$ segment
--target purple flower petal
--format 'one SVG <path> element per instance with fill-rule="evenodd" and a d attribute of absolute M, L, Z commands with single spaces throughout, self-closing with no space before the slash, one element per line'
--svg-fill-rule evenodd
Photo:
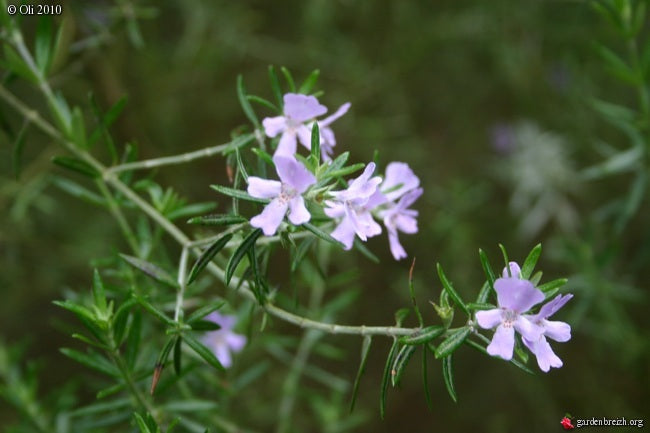
<path fill-rule="evenodd" d="M 286 213 L 289 203 L 283 202 L 276 198 L 271 201 L 263 210 L 262 213 L 252 218 L 250 221 L 251 226 L 258 228 L 261 228 L 266 236 L 272 236 L 276 232 Z"/>
<path fill-rule="evenodd" d="M 290 130 L 283 131 L 283 133 L 278 144 L 278 146 L 274 155 L 279 155 L 294 156 L 297 150 L 297 144 L 296 135 L 294 131 Z"/>
<path fill-rule="evenodd" d="M 539 312 L 536 316 L 536 318 L 541 319 L 545 319 L 553 315 L 567 303 L 573 296 L 571 293 L 566 295 L 559 295 L 549 302 L 542 306 Z"/>
<path fill-rule="evenodd" d="M 536 356 L 539 368 L 544 372 L 548 372 L 551 367 L 558 368 L 562 367 L 563 363 L 559 357 L 554 353 L 547 340 L 543 336 L 533 342 L 523 338 L 523 342 L 530 351 Z"/>
<path fill-rule="evenodd" d="M 514 338 L 514 328 L 507 326 L 499 325 L 497 328 L 495 333 L 491 342 L 487 347 L 487 352 L 493 356 L 498 356 L 506 360 L 512 359 L 515 341 Z"/>
<path fill-rule="evenodd" d="M 284 155 L 276 155 L 273 159 L 278 174 L 283 183 L 289 185 L 293 188 L 300 194 L 304 193 L 308 187 L 316 183 L 315 177 L 299 162 L 292 156 L 290 157 Z"/>
<path fill-rule="evenodd" d="M 225 338 L 228 346 L 233 352 L 238 352 L 242 350 L 248 340 L 245 336 L 233 333 L 228 333 Z"/>
<path fill-rule="evenodd" d="M 337 111 L 323 120 L 318 122 L 321 130 L 323 130 L 323 127 L 326 127 L 336 120 L 344 115 L 350 108 L 351 104 L 348 102 L 341 105 Z"/>
<path fill-rule="evenodd" d="M 542 323 L 544 330 L 544 335 L 553 340 L 560 342 L 565 342 L 571 340 L 571 329 L 570 325 L 564 322 L 558 321 L 553 321 L 543 320 Z"/>
<path fill-rule="evenodd" d="M 517 262 L 511 261 L 510 263 L 509 261 L 510 276 L 508 273 L 508 269 L 507 267 L 503 269 L 502 274 L 503 278 L 519 278 L 520 276 L 521 271 L 519 266 Z"/>
<path fill-rule="evenodd" d="M 305 205 L 303 197 L 299 195 L 290 200 L 289 205 L 290 209 L 289 218 L 290 222 L 295 225 L 299 225 L 305 223 L 309 221 L 311 216 Z"/>
<path fill-rule="evenodd" d="M 247 190 L 248 194 L 254 197 L 259 198 L 273 198 L 279 195 L 282 187 L 279 181 L 263 179 L 258 177 L 253 176 L 249 176 L 248 181 L 248 186 Z"/>
<path fill-rule="evenodd" d="M 530 308 L 544 300 L 544 295 L 540 290 L 536 289 L 530 281 L 512 277 L 513 278 L 500 278 L 495 281 L 494 286 L 497 293 L 498 303 L 500 307 L 504 307 L 514 311 L 520 314 L 530 310 Z"/>
<path fill-rule="evenodd" d="M 319 103 L 315 97 L 301 94 L 288 93 L 284 95 L 284 112 L 286 116 L 298 122 L 302 122 L 322 115 L 327 112 L 327 108 Z"/>
<path fill-rule="evenodd" d="M 328 217 L 333 218 L 340 218 L 345 216 L 345 211 L 346 207 L 343 203 L 335 202 L 337 201 L 326 200 L 325 203 L 327 207 L 324 208 L 324 212 Z"/>
<path fill-rule="evenodd" d="M 297 135 L 300 142 L 306 149 L 311 150 L 311 133 L 312 135 L 311 128 L 312 130 L 311 124 L 309 127 L 305 125 L 299 125 L 296 130 Z"/>
<path fill-rule="evenodd" d="M 285 116 L 276 116 L 278 117 L 265 118 L 262 123 L 265 130 L 265 133 L 268 137 L 273 138 L 288 128 Z"/>
<path fill-rule="evenodd" d="M 355 235 L 355 231 L 354 227 L 351 223 L 348 218 L 344 218 L 337 226 L 331 234 L 332 237 L 340 242 L 344 245 L 344 250 L 350 250 L 352 247 Z"/>
<path fill-rule="evenodd" d="M 420 182 L 419 178 L 412 171 L 408 164 L 401 162 L 392 162 L 387 165 L 385 178 L 380 187 L 381 192 L 382 191 L 389 201 L 393 201 L 397 199 L 407 192 L 419 186 Z"/>
<path fill-rule="evenodd" d="M 495 309 L 485 310 L 481 311 L 477 311 L 475 315 L 478 325 L 482 328 L 487 329 L 491 329 L 497 326 L 502 322 L 503 311 L 500 307 Z"/>
<path fill-rule="evenodd" d="M 539 338 L 544 332 L 544 328 L 535 324 L 529 320 L 526 316 L 521 315 L 516 318 L 513 325 L 516 331 L 523 337 L 533 341 Z"/>
<path fill-rule="evenodd" d="M 232 364 L 232 358 L 228 346 L 224 344 L 220 345 L 214 346 L 214 353 L 219 361 L 225 368 L 229 368 Z"/>
<path fill-rule="evenodd" d="M 399 241 L 397 230 L 393 228 L 387 226 L 389 245 L 390 250 L 395 260 L 400 260 L 404 258 L 409 257 Z"/>

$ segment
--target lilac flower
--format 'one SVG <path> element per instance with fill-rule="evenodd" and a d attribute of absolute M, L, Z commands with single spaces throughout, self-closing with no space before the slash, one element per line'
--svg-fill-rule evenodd
<path fill-rule="evenodd" d="M 511 276 L 508 276 L 508 268 L 504 269 L 502 278 L 497 279 L 494 284 L 499 308 L 477 312 L 476 317 L 478 325 L 486 330 L 496 327 L 496 331 L 491 342 L 486 349 L 491 356 L 498 356 L 506 360 L 512 359 L 515 340 L 514 334 L 515 330 L 521 334 L 523 338 L 532 341 L 537 341 L 544 332 L 544 328 L 533 321 L 530 316 L 522 315 L 536 305 L 544 300 L 544 294 L 529 281 L 521 278 L 519 266 L 512 261 L 509 265 Z"/>
<path fill-rule="evenodd" d="M 380 186 L 380 190 L 385 197 L 387 201 L 395 201 L 406 193 L 418 187 L 420 183 L 419 179 L 414 173 L 407 163 L 399 162 L 390 162 L 386 168 L 386 174 L 384 180 Z"/>
<path fill-rule="evenodd" d="M 395 260 L 400 260 L 407 257 L 406 252 L 399 241 L 398 234 L 398 230 L 405 233 L 412 234 L 417 233 L 418 230 L 416 218 L 419 212 L 408 208 L 422 195 L 423 188 L 417 188 L 408 192 L 401 197 L 397 204 L 382 213 L 384 224 L 387 227 L 390 250 Z"/>
<path fill-rule="evenodd" d="M 548 372 L 551 367 L 558 368 L 563 366 L 561 359 L 552 351 L 546 337 L 559 342 L 565 342 L 571 339 L 571 327 L 567 323 L 559 321 L 550 321 L 546 319 L 553 315 L 569 301 L 573 297 L 572 293 L 564 296 L 559 295 L 541 307 L 540 311 L 536 314 L 531 316 L 527 316 L 530 321 L 543 328 L 543 334 L 536 339 L 531 339 L 523 338 L 523 342 L 526 346 L 537 358 L 538 365 L 542 371 Z"/>
<path fill-rule="evenodd" d="M 350 103 L 345 103 L 333 114 L 318 122 L 320 134 L 320 147 L 323 161 L 330 161 L 333 153 L 333 149 L 336 144 L 336 140 L 333 132 L 329 125 L 334 121 L 342 116 L 347 112 L 351 105 Z"/>
<path fill-rule="evenodd" d="M 334 238 L 344 244 L 346 250 L 351 249 L 355 234 L 364 241 L 371 237 L 381 233 L 381 227 L 374 220 L 370 211 L 380 203 L 375 202 L 377 187 L 381 182 L 381 177 L 371 177 L 375 169 L 375 163 L 369 163 L 362 174 L 351 182 L 347 190 L 330 192 L 335 199 L 326 201 L 325 213 L 332 218 L 343 218 L 331 234 Z"/>
<path fill-rule="evenodd" d="M 305 205 L 302 195 L 308 188 L 316 182 L 315 177 L 300 163 L 294 157 L 276 154 L 273 159 L 276 169 L 281 181 L 263 179 L 258 177 L 250 176 L 248 180 L 248 192 L 251 196 L 259 198 L 272 198 L 271 202 L 263 209 L 262 213 L 252 218 L 250 222 L 253 227 L 261 228 L 266 236 L 274 235 L 289 209 L 289 221 L 296 226 L 309 221 L 311 216 Z"/>
<path fill-rule="evenodd" d="M 201 338 L 202 342 L 213 351 L 220 363 L 226 368 L 232 366 L 232 359 L 231 352 L 238 352 L 242 350 L 245 345 L 247 340 L 245 336 L 237 334 L 231 331 L 236 321 L 236 316 L 222 315 L 217 312 L 213 312 L 204 318 L 221 326 L 218 330 L 205 333 Z"/>
<path fill-rule="evenodd" d="M 304 124 L 327 112 L 327 108 L 319 103 L 315 97 L 301 94 L 287 93 L 284 97 L 284 115 L 264 119 L 263 124 L 266 135 L 272 138 L 282 134 L 275 154 L 292 155 L 296 153 L 298 140 L 306 149 L 311 149 L 311 125 Z M 329 159 L 336 141 L 333 132 L 329 126 L 332 122 L 346 113 L 349 108 L 350 104 L 346 103 L 339 108 L 335 113 L 319 122 L 321 141 L 321 147 L 323 159 Z"/>

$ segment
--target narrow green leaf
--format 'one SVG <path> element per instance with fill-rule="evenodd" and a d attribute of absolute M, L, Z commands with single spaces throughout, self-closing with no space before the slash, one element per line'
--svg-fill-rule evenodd
<path fill-rule="evenodd" d="M 164 366 L 167 362 L 170 353 L 179 337 L 177 334 L 168 339 L 160 352 L 156 362 L 156 366 Z"/>
<path fill-rule="evenodd" d="M 107 412 L 112 412 L 118 409 L 126 407 L 131 406 L 132 401 L 129 397 L 124 397 L 111 401 L 91 404 L 80 408 L 69 411 L 67 415 L 71 417 L 78 417 L 90 415 Z"/>
<path fill-rule="evenodd" d="M 137 412 L 134 412 L 133 415 L 136 422 L 140 430 L 140 433 L 152 433 L 145 421 Z"/>
<path fill-rule="evenodd" d="M 34 84 L 38 82 L 38 77 L 34 73 L 19 55 L 15 51 L 8 43 L 3 43 L 4 52 L 6 61 L 4 66 L 9 69 L 14 73 L 26 79 L 30 82 Z M 4 10 L 0 12 L 4 14 Z"/>
<path fill-rule="evenodd" d="M 422 353 L 422 376 L 425 395 L 425 400 L 427 404 L 428 409 L 432 411 L 433 407 L 429 388 L 428 381 L 428 367 L 427 356 L 428 350 L 423 348 Z"/>
<path fill-rule="evenodd" d="M 417 347 L 416 346 L 404 345 L 400 350 L 393 364 L 391 372 L 391 380 L 393 388 L 394 387 L 400 384 L 401 378 L 406 367 Z"/>
<path fill-rule="evenodd" d="M 178 288 L 178 282 L 168 273 L 163 269 L 152 263 L 139 258 L 123 254 L 119 254 L 122 259 L 135 268 L 141 271 L 150 277 L 157 281 L 167 285 L 173 288 Z"/>
<path fill-rule="evenodd" d="M 187 318 L 185 322 L 190 325 L 196 321 L 202 319 L 209 314 L 221 308 L 225 303 L 225 301 L 217 300 L 219 301 L 214 301 L 203 306 L 196 310 L 191 314 Z"/>
<path fill-rule="evenodd" d="M 238 215 L 226 214 L 214 214 L 212 215 L 206 215 L 192 218 L 186 222 L 189 224 L 193 224 L 209 226 L 230 225 L 243 223 L 249 221 L 243 217 Z"/>
<path fill-rule="evenodd" d="M 48 16 L 40 16 L 38 21 L 35 39 L 35 45 L 34 54 L 35 62 L 42 75 L 45 77 L 48 71 L 51 59 L 52 18 Z"/>
<path fill-rule="evenodd" d="M 505 268 L 508 276 L 512 276 L 511 274 L 510 263 L 507 252 L 505 248 L 502 244 L 498 244 L 499 247 L 502 253 L 505 264 Z"/>
<path fill-rule="evenodd" d="M 299 244 L 294 253 L 291 260 L 290 271 L 292 274 L 295 273 L 299 266 L 302 261 L 312 245 L 313 245 L 315 238 L 306 238 L 303 242 Z"/>
<path fill-rule="evenodd" d="M 467 305 L 468 309 L 473 311 L 480 310 L 487 310 L 497 308 L 493 305 L 488 303 L 468 303 Z"/>
<path fill-rule="evenodd" d="M 366 257 L 368 259 L 374 263 L 379 264 L 380 262 L 379 258 L 368 249 L 363 242 L 359 239 L 355 237 L 353 244 L 353 247 Z"/>
<path fill-rule="evenodd" d="M 481 304 L 486 302 L 492 289 L 492 287 L 489 282 L 490 281 L 485 281 L 477 297 L 477 303 Z"/>
<path fill-rule="evenodd" d="M 173 360 L 175 375 L 180 376 L 182 369 L 182 352 L 181 348 L 182 344 L 182 336 L 179 336 L 176 340 L 174 347 Z"/>
<path fill-rule="evenodd" d="M 222 328 L 221 327 L 221 326 L 216 323 L 212 321 L 206 320 L 196 320 L 192 322 L 191 326 L 193 331 L 215 331 Z"/>
<path fill-rule="evenodd" d="M 109 346 L 91 339 L 82 334 L 74 333 L 70 336 L 73 338 L 81 341 L 91 346 L 93 346 L 99 348 L 103 350 L 111 350 Z"/>
<path fill-rule="evenodd" d="M 79 107 L 74 107 L 72 112 L 71 123 L 71 135 L 70 137 L 74 144 L 83 149 L 87 148 L 87 141 L 85 124 L 84 120 L 83 115 Z"/>
<path fill-rule="evenodd" d="M 167 325 L 176 327 L 176 322 L 170 318 L 161 311 L 156 308 L 150 303 L 144 299 L 139 297 L 136 297 L 137 302 L 146 310 L 162 322 Z"/>
<path fill-rule="evenodd" d="M 125 358 L 129 368 L 133 369 L 136 364 L 137 356 L 139 352 L 142 330 L 142 316 L 141 311 L 137 310 L 133 313 L 127 339 L 125 350 Z"/>
<path fill-rule="evenodd" d="M 113 316 L 113 327 L 112 325 L 114 340 L 118 346 L 122 344 L 125 333 L 127 321 L 128 321 L 129 313 L 134 305 L 136 304 L 136 300 L 134 298 L 130 298 L 125 302 L 121 304 Z"/>
<path fill-rule="evenodd" d="M 292 93 L 296 93 L 296 89 L 295 82 L 290 72 L 286 67 L 282 66 L 280 69 L 289 87 L 290 92 Z"/>
<path fill-rule="evenodd" d="M 326 171 L 328 178 L 337 177 L 343 177 L 360 170 L 366 167 L 365 163 L 357 163 L 347 167 L 336 170 L 331 171 L 327 172 Z"/>
<path fill-rule="evenodd" d="M 213 352 L 200 342 L 192 336 L 188 334 L 184 334 L 183 338 L 184 342 L 202 358 L 209 364 L 215 368 L 220 371 L 224 371 L 224 368 L 216 357 Z"/>
<path fill-rule="evenodd" d="M 256 147 L 254 147 L 250 150 L 254 153 L 263 161 L 269 165 L 274 165 L 272 158 L 272 156 L 268 153 L 261 149 Z"/>
<path fill-rule="evenodd" d="M 60 348 L 61 353 L 87 367 L 113 377 L 120 377 L 121 373 L 107 360 L 97 353 L 89 349 L 87 354 L 70 348 Z"/>
<path fill-rule="evenodd" d="M 620 235 L 630 219 L 636 214 L 645 196 L 645 192 L 647 187 L 647 174 L 645 168 L 641 168 L 637 172 L 635 179 L 624 201 L 624 205 L 622 211 L 620 212 L 615 224 L 616 233 Z"/>
<path fill-rule="evenodd" d="M 217 253 L 223 249 L 233 236 L 233 234 L 226 234 L 215 241 L 210 247 L 205 250 L 197 260 L 193 266 L 190 272 L 187 283 L 188 285 L 194 282 L 199 275 L 202 270 L 210 263 Z"/>
<path fill-rule="evenodd" d="M 342 248 L 344 247 L 342 243 L 335 239 L 329 234 L 325 232 L 319 228 L 310 223 L 305 223 L 301 225 L 301 226 L 315 235 L 319 238 L 331 243 L 338 245 Z"/>
<path fill-rule="evenodd" d="M 616 153 L 604 161 L 584 169 L 580 174 L 581 178 L 588 180 L 598 179 L 609 175 L 622 173 L 633 170 L 638 164 L 644 156 L 644 149 L 640 146 L 634 146 L 627 150 Z"/>
<path fill-rule="evenodd" d="M 275 98 L 276 98 L 280 112 L 284 111 L 283 110 L 283 96 L 275 69 L 271 64 L 268 69 L 270 85 Z"/>
<path fill-rule="evenodd" d="M 412 303 L 414 312 L 416 315 L 420 327 L 424 327 L 424 323 L 422 315 L 417 305 L 414 288 L 413 281 L 413 274 L 415 263 L 415 259 L 414 257 L 409 271 L 409 290 Z"/>
<path fill-rule="evenodd" d="M 440 336 L 446 331 L 445 327 L 438 325 L 433 325 L 417 331 L 413 334 L 408 336 L 403 336 L 399 338 L 400 344 L 409 345 L 419 345 L 424 344 Z"/>
<path fill-rule="evenodd" d="M 474 341 L 470 339 L 466 339 L 464 343 L 483 354 L 491 357 L 488 353 L 485 347 Z M 513 358 L 510 362 L 511 363 L 526 372 L 530 374 L 535 374 L 533 371 L 520 362 Z"/>
<path fill-rule="evenodd" d="M 637 84 L 639 79 L 633 68 L 630 66 L 620 57 L 611 50 L 602 45 L 596 44 L 595 47 L 596 51 L 607 64 L 609 71 L 615 76 L 626 83 L 633 84 Z"/>
<path fill-rule="evenodd" d="M 92 178 L 96 178 L 100 177 L 100 173 L 93 167 L 89 164 L 77 158 L 71 157 L 66 157 L 61 156 L 57 157 L 53 157 L 52 160 L 53 163 L 69 170 L 74 171 L 83 175 Z"/>
<path fill-rule="evenodd" d="M 92 290 L 94 302 L 100 311 L 105 312 L 107 307 L 106 298 L 104 287 L 99 273 L 97 269 L 94 270 Z"/>
<path fill-rule="evenodd" d="M 254 278 L 254 283 L 252 286 L 253 291 L 257 300 L 260 305 L 264 305 L 266 301 L 264 287 L 264 283 L 258 269 L 256 252 L 255 251 L 255 246 L 254 244 L 248 249 L 247 253 L 250 265 L 250 268 L 253 274 Z"/>
<path fill-rule="evenodd" d="M 271 102 L 265 99 L 258 96 L 252 95 L 247 95 L 247 98 L 249 101 L 256 102 L 261 105 L 272 110 L 274 112 L 279 112 L 279 109 Z"/>
<path fill-rule="evenodd" d="M 381 419 L 384 419 L 385 413 L 386 398 L 386 394 L 388 387 L 389 379 L 391 375 L 391 368 L 393 361 L 394 356 L 398 346 L 398 341 L 395 339 L 388 354 L 382 377 L 381 385 L 380 390 L 380 413 Z"/>
<path fill-rule="evenodd" d="M 496 280 L 496 276 L 490 264 L 486 254 L 482 249 L 479 249 L 479 256 L 481 263 L 483 269 L 491 289 L 492 288 L 495 280 Z M 486 299 L 481 300 L 477 299 L 477 302 L 484 302 Z"/>
<path fill-rule="evenodd" d="M 251 106 L 246 96 L 246 91 L 243 82 L 243 78 L 241 74 L 237 78 L 237 93 L 240 104 L 245 115 L 249 119 L 256 129 L 260 129 L 260 123 L 256 116 L 254 111 Z"/>
<path fill-rule="evenodd" d="M 441 265 L 438 263 L 436 264 L 439 278 L 445 290 L 457 306 L 459 306 L 465 313 L 469 314 L 469 311 L 457 292 L 453 287 L 451 283 L 445 275 Z"/>
<path fill-rule="evenodd" d="M 183 206 L 165 214 L 165 215 L 169 220 L 173 221 L 180 218 L 186 218 L 190 216 L 204 213 L 212 211 L 217 207 L 217 203 L 213 202 L 202 202 L 200 203 L 195 203 Z"/>
<path fill-rule="evenodd" d="M 361 349 L 361 358 L 359 368 L 354 382 L 351 400 L 350 407 L 350 412 L 352 412 L 354 408 L 357 396 L 361 378 L 365 371 L 368 356 L 372 341 L 372 336 L 366 335 L 364 337 Z"/>
<path fill-rule="evenodd" d="M 394 315 L 397 328 L 398 327 L 400 327 L 405 319 L 407 318 L 410 313 L 410 309 L 405 307 L 397 310 Z"/>
<path fill-rule="evenodd" d="M 26 133 L 30 122 L 26 119 L 23 123 L 21 128 L 15 138 L 13 147 L 12 156 L 12 166 L 14 173 L 16 179 L 18 179 L 20 174 L 21 168 L 21 161 L 25 143 Z"/>
<path fill-rule="evenodd" d="M 521 278 L 525 279 L 529 279 L 536 265 L 541 254 L 542 248 L 541 243 L 535 246 L 530 252 L 525 260 L 521 269 Z"/>
<path fill-rule="evenodd" d="M 310 94 L 312 91 L 319 77 L 320 73 L 319 69 L 314 69 L 301 85 L 297 93 L 306 94 Z"/>
<path fill-rule="evenodd" d="M 258 198 L 251 196 L 247 193 L 243 191 L 219 185 L 211 185 L 211 188 L 220 193 L 234 198 L 239 199 L 255 202 L 258 203 L 267 204 L 271 201 L 267 199 Z"/>
<path fill-rule="evenodd" d="M 457 402 L 457 397 L 455 389 L 453 380 L 452 359 L 452 354 L 442 359 L 442 364 L 443 376 L 446 388 L 450 396 L 455 403 Z"/>
<path fill-rule="evenodd" d="M 320 132 L 318 122 L 314 121 L 313 124 L 311 134 L 311 156 L 313 160 L 315 165 L 318 166 L 321 158 L 320 143 Z"/>
<path fill-rule="evenodd" d="M 56 176 L 52 178 L 52 183 L 63 191 L 80 200 L 90 204 L 102 207 L 106 207 L 108 203 L 105 198 L 91 191 L 75 182 L 63 177 Z"/>
<path fill-rule="evenodd" d="M 468 325 L 450 332 L 446 339 L 435 349 L 435 355 L 436 359 L 444 358 L 452 354 L 465 340 L 471 332 L 471 328 Z"/>
<path fill-rule="evenodd" d="M 97 319 L 95 315 L 92 311 L 85 307 L 68 300 L 64 301 L 53 301 L 53 305 L 54 304 L 70 311 L 79 317 L 87 320 L 90 322 L 94 323 Z"/>
<path fill-rule="evenodd" d="M 569 280 L 565 278 L 561 278 L 559 279 L 553 280 L 542 285 L 537 287 L 540 290 L 546 294 L 548 292 L 554 289 L 559 288 L 565 285 L 568 281 Z"/>
<path fill-rule="evenodd" d="M 262 233 L 262 229 L 255 229 L 245 238 L 237 249 L 231 257 L 226 267 L 226 285 L 230 285 L 230 281 L 238 265 L 249 249 L 253 247 L 255 243 L 258 238 Z"/>

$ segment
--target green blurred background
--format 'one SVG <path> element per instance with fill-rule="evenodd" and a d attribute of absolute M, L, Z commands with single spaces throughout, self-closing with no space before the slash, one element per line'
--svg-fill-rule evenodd
<path fill-rule="evenodd" d="M 483 281 L 477 248 L 486 249 L 496 269 L 501 266 L 498 242 L 507 246 L 511 258 L 520 261 L 537 242 L 545 247 L 539 266 L 546 273 L 543 281 L 568 276 L 567 291 L 577 295 L 556 317 L 573 325 L 573 340 L 553 346 L 565 367 L 532 376 L 463 347 L 455 357 L 457 405 L 446 394 L 438 363 L 429 360 L 433 411 L 427 411 L 420 376 L 420 358 L 415 356 L 400 389 L 389 390 L 386 420 L 378 419 L 379 382 L 390 341 L 375 340 L 355 412 L 366 418 L 354 431 L 485 431 L 557 431 L 566 411 L 578 417 L 647 417 L 650 413 L 650 370 L 647 303 L 650 251 L 647 201 L 619 235 L 613 233 L 607 205 L 627 192 L 631 180 L 624 175 L 584 183 L 577 174 L 603 157 L 596 150 L 601 140 L 623 149 L 627 138 L 605 123 L 588 102 L 595 97 L 635 107 L 635 93 L 608 74 L 594 49 L 594 40 L 623 50 L 617 36 L 585 1 L 466 1 L 185 1 L 149 2 L 76 1 L 64 3 L 70 52 L 50 81 L 73 102 L 85 106 L 89 90 L 106 107 L 128 94 L 128 107 L 113 129 L 117 143 L 138 142 L 142 159 L 175 154 L 229 141 L 231 131 L 245 122 L 235 91 L 236 76 L 242 73 L 248 91 L 270 99 L 267 65 L 287 66 L 300 81 L 314 69 L 320 69 L 321 102 L 333 111 L 344 101 L 353 103 L 350 112 L 334 124 L 338 153 L 348 149 L 354 162 L 366 162 L 378 149 L 380 167 L 394 160 L 408 162 L 423 182 L 424 194 L 415 207 L 420 211 L 418 236 L 401 236 L 409 255 L 416 256 L 415 287 L 428 323 L 437 321 L 428 301 L 438 299 L 440 288 L 434 264 L 440 261 L 455 285 L 468 299 L 475 296 Z M 8 343 L 28 342 L 24 358 L 37 361 L 42 396 L 62 385 L 80 369 L 56 350 L 71 343 L 59 324 L 70 316 L 50 304 L 67 290 L 88 290 L 92 268 L 89 258 L 107 256 L 126 246 L 109 214 L 72 198 L 52 185 L 53 176 L 65 175 L 48 161 L 60 150 L 36 131 L 27 136 L 23 172 L 17 180 L 12 174 L 9 142 L 3 134 L 0 149 L 0 284 L 3 300 L 0 306 L 1 336 Z M 334 255 L 336 269 L 358 268 L 359 301 L 338 320 L 344 324 L 390 325 L 395 309 L 408 305 L 408 261 L 394 262 L 384 235 L 367 244 L 383 261 L 378 266 L 357 253 Z M 226 181 L 224 160 L 217 158 L 159 171 L 154 178 L 194 201 L 219 200 L 207 185 Z M 324 340 L 346 350 L 339 361 L 312 357 L 314 363 L 352 382 L 358 363 L 359 338 L 336 336 Z M 229 415 L 245 426 L 268 432 L 276 381 L 269 377 L 269 388 L 257 391 L 268 399 L 268 407 L 253 407 L 242 397 Z M 323 419 L 314 418 L 314 400 L 300 397 L 295 416 L 294 431 L 325 431 Z M 328 404 L 330 391 L 306 378 L 301 385 Z M 38 101 L 28 86 L 16 82 L 11 88 L 27 102 Z M 0 425 L 18 417 L 10 408 L 0 408 Z M 19 119 L 2 105 L 3 117 L 18 126 Z M 266 374 L 284 376 L 287 368 L 276 365 Z M 273 329 L 295 334 L 299 331 L 276 322 Z M 239 359 L 247 366 L 260 361 L 243 353 Z M 81 401 L 93 391 L 76 386 Z M 270 114 L 259 106 L 260 117 Z"/>

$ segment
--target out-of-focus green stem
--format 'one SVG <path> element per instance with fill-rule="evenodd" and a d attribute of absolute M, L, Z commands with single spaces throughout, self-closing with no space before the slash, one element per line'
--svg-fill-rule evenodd
<path fill-rule="evenodd" d="M 139 247 L 138 242 L 121 209 L 116 202 L 113 196 L 106 186 L 101 180 L 96 182 L 98 188 L 107 201 L 109 209 L 113 216 L 116 220 L 123 234 L 134 254 L 139 255 Z"/>

